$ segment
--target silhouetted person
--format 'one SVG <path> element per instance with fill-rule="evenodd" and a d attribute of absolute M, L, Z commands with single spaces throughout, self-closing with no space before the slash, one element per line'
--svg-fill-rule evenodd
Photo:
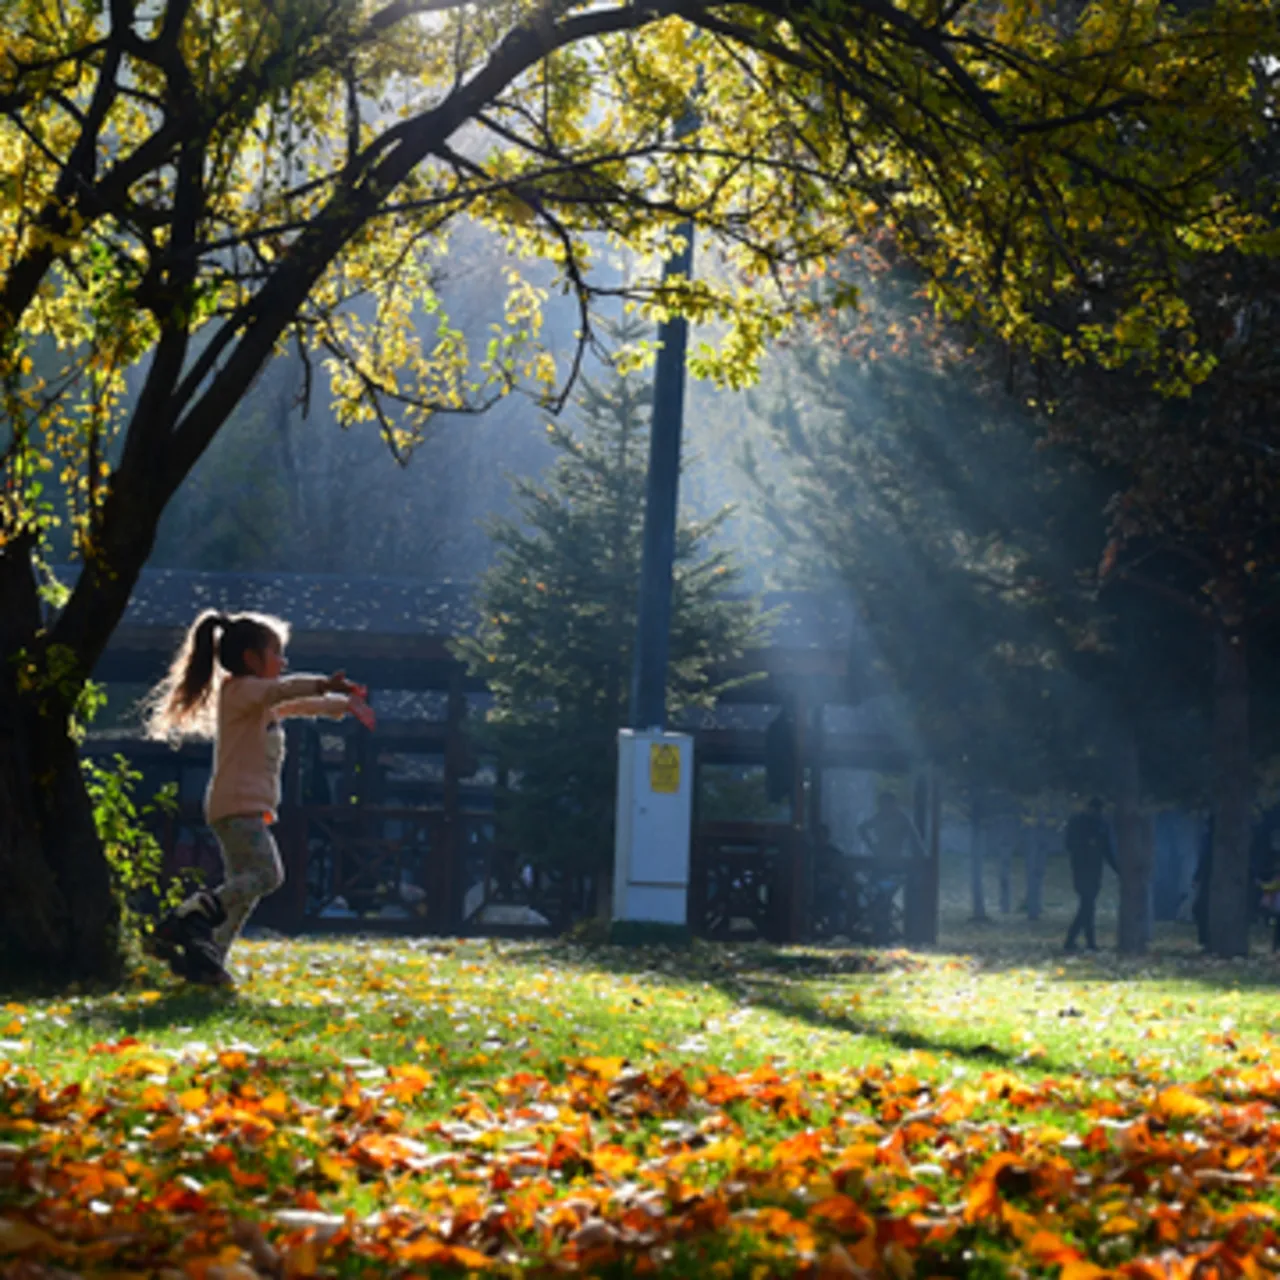
<path fill-rule="evenodd" d="M 901 807 L 892 792 L 880 793 L 876 815 L 860 824 L 858 831 L 875 857 L 885 858 L 928 857 L 923 842 L 910 817 Z"/>
<path fill-rule="evenodd" d="M 1095 923 L 1096 904 L 1101 885 L 1104 862 L 1117 869 L 1108 827 L 1102 815 L 1103 803 L 1095 797 L 1084 812 L 1074 815 L 1067 824 L 1064 841 L 1071 866 L 1074 888 L 1078 898 L 1078 909 L 1066 936 L 1065 951 L 1075 951 L 1077 938 L 1083 930 L 1088 950 L 1097 950 Z"/>
<path fill-rule="evenodd" d="M 906 886 L 906 863 L 914 857 L 927 858 L 928 854 L 910 816 L 902 808 L 893 792 L 884 791 L 879 794 L 877 811 L 871 818 L 859 824 L 858 833 L 873 857 L 883 862 L 867 878 L 867 897 L 866 908 L 871 928 L 871 941 L 878 945 L 890 943 L 899 937 L 895 901 L 898 892 Z M 900 871 L 883 865 L 884 861 L 904 863 Z"/>

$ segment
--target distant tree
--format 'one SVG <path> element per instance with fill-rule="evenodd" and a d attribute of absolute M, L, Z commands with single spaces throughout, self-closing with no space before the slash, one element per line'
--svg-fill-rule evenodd
<path fill-rule="evenodd" d="M 1277 749 L 1275 659 L 1280 643 L 1280 426 L 1273 409 L 1280 392 L 1280 308 L 1275 305 L 1280 276 L 1275 263 L 1225 256 L 1187 288 L 1187 300 L 1200 335 L 1198 345 L 1215 366 L 1210 377 L 1183 398 L 1164 400 L 1127 370 L 1103 373 L 1042 361 L 1034 372 L 1034 393 L 1052 407 L 1047 438 L 1127 477 L 1111 504 L 1098 573 L 1108 594 L 1146 599 L 1129 607 L 1138 614 L 1156 607 L 1180 617 L 1179 629 L 1193 636 L 1211 693 L 1202 796 L 1215 814 L 1208 922 L 1208 949 L 1222 957 L 1245 954 L 1253 890 L 1250 865 L 1254 779 L 1263 760 Z"/>
<path fill-rule="evenodd" d="M 562 866 L 607 875 L 612 868 L 617 732 L 627 721 L 637 611 L 647 470 L 651 382 L 627 368 L 647 327 L 631 320 L 608 328 L 616 343 L 614 363 L 602 380 L 584 378 L 576 403 L 579 426 L 547 425 L 557 457 L 543 481 L 517 481 L 518 518 L 496 523 L 497 562 L 480 580 L 475 604 L 480 618 L 475 634 L 458 643 L 458 652 L 495 696 L 485 737 L 517 781 L 500 795 L 498 818 L 503 838 L 525 854 Z M 724 672 L 762 641 L 762 618 L 755 604 L 733 595 L 740 573 L 728 554 L 712 545 L 727 510 L 703 522 L 682 520 L 677 530 L 668 693 L 670 710 L 710 706 L 728 683 Z"/>
<path fill-rule="evenodd" d="M 304 376 L 295 358 L 288 354 L 273 362 L 178 492 L 159 525 L 151 564 L 161 567 L 469 579 L 487 565 L 489 548 L 478 518 L 504 510 L 510 489 L 491 461 L 497 452 L 512 470 L 532 470 L 546 462 L 544 433 L 528 423 L 527 403 L 510 399 L 480 418 L 440 419 L 402 466 L 390 465 L 386 449 L 372 433 L 338 430 L 335 423 L 307 422 L 297 399 Z M 318 406 L 311 415 L 323 419 L 327 412 Z"/>
<path fill-rule="evenodd" d="M 1147 598 L 1132 613 L 1158 604 L 1179 615 L 1193 637 L 1212 682 L 1208 761 L 1202 785 L 1215 817 L 1208 917 L 1208 948 L 1222 957 L 1246 953 L 1252 900 L 1250 856 L 1254 778 L 1261 760 L 1277 747 L 1274 724 L 1276 621 L 1280 608 L 1280 421 L 1273 410 L 1280 390 L 1280 308 L 1276 303 L 1280 272 L 1275 260 L 1227 246 L 1220 251 L 1195 251 L 1183 264 L 1178 310 L 1161 341 L 1175 363 L 1189 352 L 1203 373 L 1177 397 L 1157 396 L 1150 373 L 1109 356 L 1098 362 L 1086 358 L 1120 307 L 1129 265 L 1129 246 L 1121 241 L 1072 289 L 1063 291 L 1041 317 L 1072 338 L 1066 348 L 1046 348 L 1016 362 L 1010 383 L 1042 410 L 1047 440 L 1122 478 L 1109 507 L 1108 535 L 1098 574 L 1108 593 Z M 1252 90 L 1254 121 L 1224 182 L 1224 195 L 1262 236 L 1280 236 L 1280 121 L 1274 108 L 1280 63 L 1259 61 Z"/>
<path fill-rule="evenodd" d="M 510 486 L 492 460 L 496 454 L 513 473 L 533 472 L 547 463 L 545 435 L 523 397 L 506 397 L 482 416 L 440 414 L 396 467 L 389 464 L 387 449 L 374 432 L 341 428 L 323 383 L 294 346 L 270 363 L 176 494 L 160 522 L 151 564 L 175 567 L 471 579 L 487 565 L 490 548 L 481 518 L 506 512 Z M 431 283 L 470 347 L 481 347 L 490 339 L 489 323 L 504 302 L 507 255 L 502 242 L 473 223 L 458 229 L 447 261 L 436 270 Z M 550 345 L 567 350 L 577 316 L 571 301 L 557 296 L 546 303 L 543 328 Z M 355 304 L 366 324 L 375 322 L 373 308 Z M 550 266 L 537 273 L 550 283 Z"/>
<path fill-rule="evenodd" d="M 790 473 L 755 471 L 765 506 L 801 574 L 833 576 L 853 598 L 875 642 L 888 683 L 904 698 L 925 747 L 981 811 L 986 793 L 1100 792 L 1114 798 L 1122 816 L 1135 808 L 1140 790 L 1184 788 L 1202 758 L 1197 734 L 1169 733 L 1170 720 L 1202 722 L 1208 682 L 1193 635 L 1176 612 L 1117 583 L 1103 588 L 1097 573 L 1108 538 L 1108 503 L 1125 476 L 1066 450 L 1040 448 L 1040 425 L 999 385 L 991 353 L 970 347 L 962 331 L 940 322 L 918 298 L 919 276 L 886 251 L 864 245 L 858 276 L 865 304 L 857 318 L 830 318 L 792 345 L 765 413 L 790 465 Z M 1122 919 L 1142 922 L 1146 886 L 1139 833 L 1126 827 L 1121 843 L 1127 869 Z M 1124 949 L 1141 949 L 1141 929 L 1125 926 Z"/>

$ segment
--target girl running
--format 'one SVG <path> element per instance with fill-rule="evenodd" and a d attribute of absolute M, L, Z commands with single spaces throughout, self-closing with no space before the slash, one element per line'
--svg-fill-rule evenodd
<path fill-rule="evenodd" d="M 180 977 L 210 985 L 233 984 L 224 962 L 240 928 L 260 899 L 277 890 L 284 881 L 283 863 L 270 831 L 280 801 L 284 743 L 281 720 L 293 716 L 341 718 L 350 713 L 370 730 L 375 723 L 365 687 L 348 680 L 341 670 L 329 676 L 284 675 L 288 624 L 274 617 L 250 613 L 226 615 L 209 609 L 194 621 L 166 676 L 148 699 L 148 735 L 177 741 L 186 736 L 214 736 L 213 768 L 205 799 L 205 813 L 221 852 L 225 876 L 218 887 L 193 894 L 156 928 L 155 949 Z"/>

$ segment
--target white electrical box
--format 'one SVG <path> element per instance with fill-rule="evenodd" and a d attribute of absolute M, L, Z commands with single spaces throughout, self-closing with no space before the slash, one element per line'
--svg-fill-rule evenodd
<path fill-rule="evenodd" d="M 613 919 L 654 922 L 686 926 L 692 811 L 693 739 L 688 735 L 654 730 L 623 729 L 619 733 Z"/>

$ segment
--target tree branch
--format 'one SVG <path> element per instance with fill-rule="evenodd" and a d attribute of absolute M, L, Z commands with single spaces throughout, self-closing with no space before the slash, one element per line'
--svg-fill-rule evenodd
<path fill-rule="evenodd" d="M 1110 576 L 1112 580 L 1127 582 L 1176 605 L 1181 610 L 1206 621 L 1212 620 L 1213 611 L 1195 598 L 1170 586 L 1127 568 L 1117 568 Z"/>

